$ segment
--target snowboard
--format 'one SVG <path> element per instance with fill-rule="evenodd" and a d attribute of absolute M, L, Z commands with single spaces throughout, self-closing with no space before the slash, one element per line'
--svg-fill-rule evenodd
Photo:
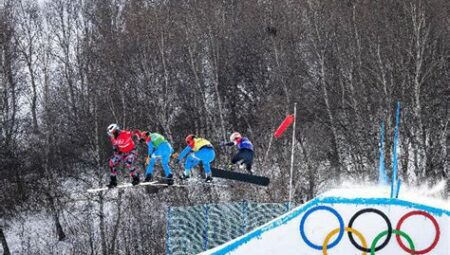
<path fill-rule="evenodd" d="M 130 183 L 121 184 L 113 188 L 104 187 L 100 188 L 88 189 L 87 192 L 89 193 L 93 193 L 103 191 L 118 189 L 122 189 L 126 188 L 143 186 L 162 187 L 167 187 L 171 186 L 176 187 L 185 187 L 188 185 L 178 184 L 169 185 L 165 182 L 157 181 L 152 181 L 150 182 L 140 182 L 139 184 L 135 185 L 133 185 Z"/>
<path fill-rule="evenodd" d="M 250 183 L 262 186 L 268 186 L 270 182 L 270 180 L 268 177 L 252 175 L 238 172 L 228 171 L 216 168 L 211 168 L 211 170 L 213 178 L 221 178 L 239 181 L 243 182 Z"/>

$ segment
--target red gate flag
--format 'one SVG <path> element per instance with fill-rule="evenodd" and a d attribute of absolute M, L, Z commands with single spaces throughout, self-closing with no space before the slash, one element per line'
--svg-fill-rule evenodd
<path fill-rule="evenodd" d="M 275 138 L 279 138 L 286 130 L 294 121 L 295 119 L 294 115 L 288 115 L 280 125 L 276 131 L 275 130 L 274 136 Z"/>

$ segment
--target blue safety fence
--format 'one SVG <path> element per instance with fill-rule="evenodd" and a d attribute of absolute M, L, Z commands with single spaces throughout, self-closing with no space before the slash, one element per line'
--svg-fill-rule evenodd
<path fill-rule="evenodd" d="M 167 222 L 166 253 L 172 255 L 196 254 L 215 247 L 240 236 L 250 231 L 255 228 L 264 224 L 288 211 L 288 203 L 256 203 L 245 201 L 242 202 L 207 204 L 185 207 L 171 207 L 168 211 Z"/>

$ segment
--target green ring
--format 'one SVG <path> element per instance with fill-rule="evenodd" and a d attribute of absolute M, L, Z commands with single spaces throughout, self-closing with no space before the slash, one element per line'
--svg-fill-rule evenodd
<path fill-rule="evenodd" d="M 399 235 L 405 238 L 409 244 L 411 250 L 414 251 L 415 251 L 415 247 L 413 242 L 411 238 L 405 233 L 403 231 L 394 229 L 392 232 L 393 233 L 397 235 Z M 387 235 L 389 231 L 387 230 L 386 230 L 377 235 L 373 241 L 371 245 L 371 255 L 375 255 L 375 250 L 377 243 L 383 236 Z M 410 254 L 413 255 L 415 254 Z"/>

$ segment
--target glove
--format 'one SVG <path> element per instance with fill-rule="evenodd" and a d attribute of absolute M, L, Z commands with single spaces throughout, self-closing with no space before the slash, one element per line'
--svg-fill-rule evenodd
<path fill-rule="evenodd" d="M 223 141 L 219 144 L 224 147 L 227 146 L 233 146 L 234 144 L 234 142 L 227 142 Z"/>
<path fill-rule="evenodd" d="M 145 164 L 146 166 L 149 165 L 150 157 L 151 156 L 147 156 L 146 159 Z"/>

